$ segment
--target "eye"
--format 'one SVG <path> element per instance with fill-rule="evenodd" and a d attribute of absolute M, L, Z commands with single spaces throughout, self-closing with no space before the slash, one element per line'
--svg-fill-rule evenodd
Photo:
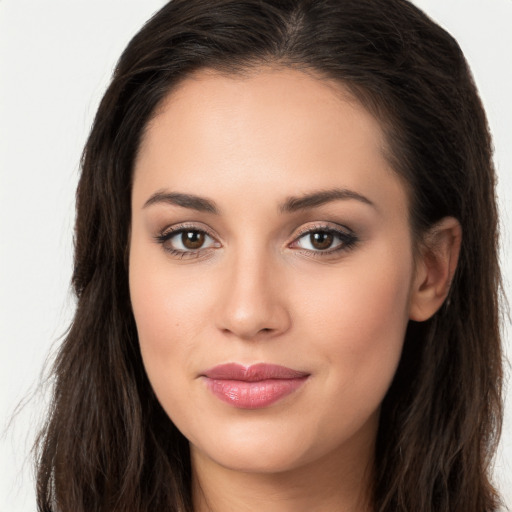
<path fill-rule="evenodd" d="M 349 231 L 344 231 L 328 227 L 321 227 L 310 229 L 304 232 L 292 243 L 291 247 L 303 249 L 307 251 L 318 253 L 331 253 L 351 248 L 357 242 L 357 238 L 355 234 Z"/>
<path fill-rule="evenodd" d="M 183 257 L 197 254 L 201 251 L 215 247 L 219 247 L 219 243 L 205 231 L 200 229 L 189 227 L 178 227 L 169 229 L 160 235 L 156 237 L 157 241 L 163 245 L 164 249 L 174 255 Z"/>

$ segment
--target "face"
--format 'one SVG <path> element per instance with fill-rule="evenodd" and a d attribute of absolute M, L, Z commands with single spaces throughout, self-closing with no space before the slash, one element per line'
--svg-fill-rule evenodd
<path fill-rule="evenodd" d="M 396 370 L 410 313 L 410 290 L 415 277 L 406 190 L 384 156 L 385 140 L 379 123 L 341 87 L 293 70 L 260 69 L 245 77 L 228 77 L 204 70 L 187 79 L 167 99 L 149 125 L 136 160 L 133 189 L 129 279 L 132 302 L 145 369 L 159 401 L 173 422 L 190 441 L 193 458 L 244 471 L 277 472 L 311 464 L 335 453 L 346 454 L 372 446 L 376 435 L 379 408 Z"/>

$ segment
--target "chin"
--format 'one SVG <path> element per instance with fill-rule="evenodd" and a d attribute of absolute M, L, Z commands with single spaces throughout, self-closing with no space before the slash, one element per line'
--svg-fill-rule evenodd
<path fill-rule="evenodd" d="M 206 434 L 203 430 L 197 442 L 191 439 L 191 449 L 192 457 L 206 458 L 223 467 L 231 470 L 249 473 L 280 473 L 293 470 L 321 458 L 333 448 L 328 444 L 318 443 L 318 439 L 309 438 L 304 429 L 299 428 L 288 425 L 276 424 L 270 419 L 253 422 L 232 424 L 226 429 L 213 428 Z"/>
<path fill-rule="evenodd" d="M 293 470 L 305 463 L 304 459 L 305 454 L 298 450 L 296 446 L 279 446 L 269 443 L 256 443 L 248 441 L 241 446 L 219 446 L 202 454 L 210 459 L 215 463 L 227 469 L 238 472 L 251 473 L 272 474 L 285 472 Z M 193 446 L 192 453 L 196 449 Z"/>

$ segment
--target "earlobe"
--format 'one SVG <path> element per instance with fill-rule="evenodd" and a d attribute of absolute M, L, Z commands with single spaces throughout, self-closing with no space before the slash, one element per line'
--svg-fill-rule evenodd
<path fill-rule="evenodd" d="M 462 238 L 462 229 L 458 220 L 452 217 L 446 217 L 430 228 L 423 238 L 416 263 L 415 273 L 412 285 L 410 300 L 409 319 L 416 321 L 424 321 L 431 317 L 441 307 L 449 292 L 451 283 L 456 270 Z"/>

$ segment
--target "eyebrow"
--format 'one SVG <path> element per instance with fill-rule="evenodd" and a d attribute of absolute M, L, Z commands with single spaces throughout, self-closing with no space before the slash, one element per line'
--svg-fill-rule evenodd
<path fill-rule="evenodd" d="M 192 209 L 202 212 L 217 214 L 219 214 L 219 210 L 214 201 L 192 194 L 176 193 L 170 193 L 163 191 L 158 191 L 149 198 L 144 204 L 143 208 L 156 204 L 161 203 L 180 206 L 181 207 Z"/>
<path fill-rule="evenodd" d="M 339 188 L 333 188 L 335 189 L 323 190 L 307 194 L 299 197 L 289 197 L 284 203 L 280 205 L 279 210 L 283 213 L 290 213 L 302 210 L 318 207 L 330 202 L 337 200 L 356 200 L 370 206 L 375 207 L 374 203 L 364 196 L 352 190 Z"/>
<path fill-rule="evenodd" d="M 338 200 L 355 200 L 373 207 L 375 207 L 374 203 L 364 196 L 352 190 L 336 188 L 335 189 L 323 190 L 307 194 L 297 197 L 288 197 L 279 207 L 280 213 L 291 213 L 321 206 L 327 203 Z M 162 191 L 158 191 L 151 196 L 144 204 L 143 208 L 160 203 L 174 205 L 199 211 L 219 215 L 220 211 L 215 202 L 211 200 L 197 195 L 181 193 L 174 193 Z"/>

